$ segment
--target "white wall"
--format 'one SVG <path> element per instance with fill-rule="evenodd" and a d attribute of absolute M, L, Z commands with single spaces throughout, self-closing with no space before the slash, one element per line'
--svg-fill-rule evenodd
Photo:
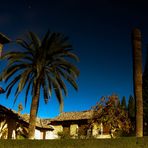
<path fill-rule="evenodd" d="M 42 134 L 40 131 L 40 130 L 35 129 L 35 139 L 43 139 Z"/>
<path fill-rule="evenodd" d="M 58 135 L 56 134 L 52 131 L 47 131 L 46 134 L 45 139 L 58 139 Z"/>

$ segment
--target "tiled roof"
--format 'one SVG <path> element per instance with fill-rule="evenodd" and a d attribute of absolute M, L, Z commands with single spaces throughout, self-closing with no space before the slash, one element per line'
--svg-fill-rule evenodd
<path fill-rule="evenodd" d="M 45 119 L 37 118 L 36 121 L 36 127 L 42 128 L 53 129 L 53 128 L 50 124 L 51 122 L 62 121 L 78 120 L 80 120 L 91 119 L 93 115 L 93 110 L 86 110 L 88 111 L 74 112 L 63 112 L 58 116 L 52 119 Z M 6 111 L 8 115 L 11 114 L 17 119 L 24 122 L 28 124 L 29 122 L 29 116 L 30 118 L 29 114 L 18 114 L 17 112 L 7 108 L 1 105 L 0 106 L 0 115 L 2 110 L 4 112 L 6 113 Z"/>
<path fill-rule="evenodd" d="M 91 119 L 93 115 L 93 111 L 92 110 L 88 110 L 88 111 L 74 112 L 63 112 L 58 116 L 52 119 L 50 119 L 51 123 L 53 121 L 61 121 L 76 120 Z"/>
<path fill-rule="evenodd" d="M 36 118 L 36 126 L 42 128 L 51 128 L 52 130 L 53 127 L 49 125 L 49 120 L 45 120 L 40 118 Z M 28 123 L 29 123 L 29 121 L 30 115 L 28 114 L 22 114 L 20 115 L 23 120 Z"/>
<path fill-rule="evenodd" d="M 25 123 L 29 124 L 29 118 L 30 118 L 29 114 L 20 114 L 15 111 L 12 110 L 5 107 L 1 105 L 0 106 L 0 115 L 4 115 L 5 114 L 10 117 L 15 118 L 17 120 L 21 122 L 25 122 Z M 49 129 L 53 129 L 53 127 L 48 124 L 50 122 L 48 120 L 44 120 L 44 119 L 37 118 L 36 121 L 37 119 L 36 123 L 36 127 Z"/>

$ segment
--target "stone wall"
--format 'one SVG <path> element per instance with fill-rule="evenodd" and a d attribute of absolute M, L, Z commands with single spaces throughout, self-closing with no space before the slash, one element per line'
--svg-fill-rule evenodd
<path fill-rule="evenodd" d="M 73 124 L 71 125 L 70 126 L 70 135 L 73 136 L 78 136 L 78 125 L 77 124 Z"/>
<path fill-rule="evenodd" d="M 54 131 L 53 132 L 54 134 L 58 134 L 58 132 L 63 132 L 63 126 L 61 125 L 54 125 Z"/>

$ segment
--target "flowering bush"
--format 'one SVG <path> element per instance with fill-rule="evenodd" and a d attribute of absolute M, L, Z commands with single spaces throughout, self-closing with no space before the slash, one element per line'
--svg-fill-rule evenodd
<path fill-rule="evenodd" d="M 115 95 L 111 95 L 113 96 L 103 97 L 99 100 L 101 101 L 97 103 L 96 106 L 93 107 L 94 112 L 93 117 L 91 121 L 91 125 L 95 123 L 99 123 L 97 124 L 104 123 L 102 124 L 106 127 L 108 127 L 109 131 L 113 131 L 117 133 L 117 132 L 121 133 L 121 131 L 125 133 L 129 133 L 129 131 L 131 127 L 131 122 L 128 116 L 128 112 L 120 106 L 120 103 L 118 97 Z"/>

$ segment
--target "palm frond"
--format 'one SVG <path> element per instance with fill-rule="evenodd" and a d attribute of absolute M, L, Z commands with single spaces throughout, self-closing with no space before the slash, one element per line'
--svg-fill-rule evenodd
<path fill-rule="evenodd" d="M 28 82 L 28 85 L 26 89 L 25 100 L 25 107 L 26 107 L 28 96 L 29 90 L 30 90 L 33 79 L 33 77 L 29 79 L 31 80 Z"/>
<path fill-rule="evenodd" d="M 30 47 L 30 43 L 29 45 L 25 40 L 21 39 L 17 39 L 16 42 L 17 43 L 23 47 L 23 48 L 28 50 L 31 51 L 32 51 Z"/>
<path fill-rule="evenodd" d="M 33 45 L 35 49 L 39 49 L 41 45 L 41 41 L 40 40 L 36 34 L 32 32 L 29 32 L 29 35 L 32 41 Z"/>
<path fill-rule="evenodd" d="M 69 38 L 60 33 L 52 32 L 48 31 L 41 40 L 35 33 L 31 32 L 28 33 L 28 39 L 19 39 L 15 42 L 24 49 L 20 51 L 14 51 L 5 53 L 1 58 L 8 61 L 8 65 L 0 75 L 0 77 L 4 79 L 7 84 L 8 82 L 7 88 L 6 86 L 7 98 L 12 92 L 13 88 L 16 88 L 14 92 L 15 97 L 14 101 L 14 105 L 20 93 L 26 88 L 25 101 L 25 106 L 26 106 L 29 93 L 31 93 L 33 99 L 36 94 L 36 87 L 39 85 L 40 89 L 38 97 L 40 96 L 40 91 L 43 90 L 44 100 L 46 104 L 50 98 L 53 91 L 54 91 L 58 101 L 60 105 L 60 111 L 64 110 L 63 109 L 63 92 L 66 96 L 68 92 L 65 83 L 67 81 L 78 91 L 78 87 L 75 79 L 79 76 L 79 70 L 71 60 L 75 60 L 77 63 L 79 60 L 78 56 L 72 52 L 72 46 L 69 42 Z M 39 100 L 37 103 L 37 108 L 36 113 L 38 112 Z"/>
<path fill-rule="evenodd" d="M 18 91 L 21 92 L 25 86 L 29 79 L 29 77 L 32 71 L 30 70 L 32 69 L 28 69 L 22 73 L 19 84 L 18 85 Z"/>
<path fill-rule="evenodd" d="M 15 76 L 13 75 L 17 73 L 22 70 L 23 70 L 28 67 L 31 67 L 27 64 L 14 64 L 14 65 L 6 67 L 2 73 L 2 77 L 5 81 L 6 82 L 13 76 Z"/>
<path fill-rule="evenodd" d="M 60 113 L 63 112 L 63 106 L 64 106 L 62 93 L 60 89 L 55 89 L 55 93 L 57 98 L 60 105 Z"/>
<path fill-rule="evenodd" d="M 45 48 L 46 48 L 47 43 L 49 35 L 50 35 L 50 31 L 48 30 L 44 37 L 42 41 L 42 47 Z"/>
<path fill-rule="evenodd" d="M 63 105 L 62 107 L 63 102 L 63 98 L 61 89 L 59 84 L 55 77 L 52 77 L 49 73 L 48 76 L 48 80 L 49 78 L 53 86 L 53 88 L 57 98 L 60 105 L 60 112 L 64 111 L 63 110 Z"/>
<path fill-rule="evenodd" d="M 75 90 L 78 90 L 78 87 L 76 82 L 74 78 L 72 78 L 69 74 L 65 73 L 60 69 L 57 69 L 60 74 L 75 88 Z"/>
<path fill-rule="evenodd" d="M 14 86 L 19 80 L 21 76 L 22 75 L 19 75 L 15 77 L 9 84 L 6 88 L 6 97 L 8 98 L 10 94 L 12 89 Z"/>
<path fill-rule="evenodd" d="M 67 52 L 64 54 L 60 56 L 64 57 L 68 57 L 73 59 L 77 62 L 79 62 L 80 61 L 77 55 L 73 53 L 69 52 Z"/>
<path fill-rule="evenodd" d="M 57 71 L 56 76 L 56 78 L 60 86 L 60 87 L 64 92 L 65 96 L 69 95 L 68 94 L 68 92 L 66 86 L 59 73 Z"/>

